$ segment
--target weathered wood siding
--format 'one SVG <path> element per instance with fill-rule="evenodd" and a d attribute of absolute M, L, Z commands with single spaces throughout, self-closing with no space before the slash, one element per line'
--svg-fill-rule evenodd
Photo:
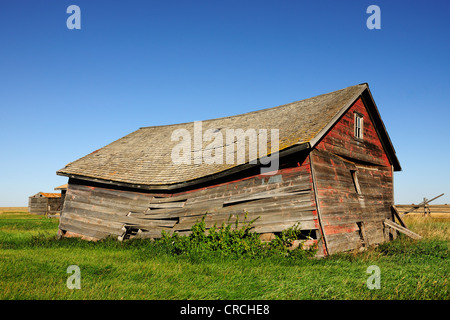
<path fill-rule="evenodd" d="M 234 222 L 238 216 L 242 222 L 247 211 L 247 220 L 258 218 L 254 223 L 254 233 L 279 232 L 298 223 L 302 229 L 311 231 L 315 234 L 319 227 L 311 181 L 309 158 L 304 155 L 297 162 L 281 163 L 282 167 L 276 175 L 269 176 L 257 174 L 196 189 L 170 194 L 147 193 L 90 184 L 84 180 L 70 181 L 65 200 L 59 228 L 67 236 L 83 236 L 89 239 L 101 239 L 110 236 L 123 236 L 124 230 L 139 231 L 139 236 L 150 237 L 159 237 L 162 230 L 173 231 L 187 235 L 192 226 L 204 216 L 207 229 L 215 224 L 219 226 L 224 222 Z"/>
<path fill-rule="evenodd" d="M 34 214 L 41 215 L 45 215 L 47 211 L 47 198 L 43 197 L 30 196 L 29 199 L 28 208 L 29 206 L 29 213 Z"/>
<path fill-rule="evenodd" d="M 32 214 L 42 215 L 60 213 L 62 208 L 62 199 L 59 197 L 53 198 L 49 198 L 42 196 L 37 195 L 29 197 L 29 204 L 28 202 L 29 212 Z"/>
<path fill-rule="evenodd" d="M 384 233 L 383 220 L 391 217 L 390 205 L 393 205 L 393 175 L 391 166 L 365 107 L 360 98 L 353 105 L 334 126 L 311 153 L 313 171 L 319 207 L 319 213 L 322 221 L 328 253 L 330 254 L 382 242 L 384 241 Z M 354 138 L 354 111 L 364 116 L 363 134 L 363 140 Z M 356 172 L 361 194 L 357 192 L 351 170 Z"/>
<path fill-rule="evenodd" d="M 58 214 L 60 213 L 62 209 L 63 199 L 60 197 L 56 198 L 48 198 L 47 201 L 47 209 L 46 214 Z"/>

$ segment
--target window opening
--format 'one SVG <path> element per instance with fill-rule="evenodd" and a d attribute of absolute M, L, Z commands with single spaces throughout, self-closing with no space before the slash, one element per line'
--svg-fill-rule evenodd
<path fill-rule="evenodd" d="M 354 133 L 355 137 L 359 139 L 363 139 L 363 116 L 357 113 L 355 113 L 354 122 Z"/>

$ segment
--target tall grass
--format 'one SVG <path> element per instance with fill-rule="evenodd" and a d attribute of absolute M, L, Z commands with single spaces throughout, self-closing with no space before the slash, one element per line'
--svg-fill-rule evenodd
<path fill-rule="evenodd" d="M 419 215 L 411 215 L 404 218 L 405 223 L 408 227 L 410 229 L 419 234 L 423 237 L 429 239 L 434 239 L 441 240 L 450 241 L 450 214 L 448 218 L 442 217 L 426 217 Z"/>

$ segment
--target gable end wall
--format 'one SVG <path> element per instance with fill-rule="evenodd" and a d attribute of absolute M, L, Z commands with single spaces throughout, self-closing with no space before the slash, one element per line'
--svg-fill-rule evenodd
<path fill-rule="evenodd" d="M 383 219 L 391 217 L 390 207 L 393 203 L 393 171 L 368 112 L 361 99 L 358 99 L 322 139 L 311 153 L 311 159 L 316 185 L 319 210 L 329 255 L 340 251 L 350 250 L 386 241 Z M 355 139 L 354 134 L 354 112 L 363 115 L 363 140 Z M 356 171 L 361 193 L 358 194 L 352 177 L 351 170 Z"/>

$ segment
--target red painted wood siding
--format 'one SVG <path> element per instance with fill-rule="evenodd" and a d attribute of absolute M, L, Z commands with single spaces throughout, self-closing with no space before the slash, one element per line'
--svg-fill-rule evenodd
<path fill-rule="evenodd" d="M 329 253 L 333 253 L 357 248 L 363 245 L 360 227 L 362 222 L 369 244 L 378 243 L 384 241 L 383 225 L 382 221 L 390 215 L 390 207 L 393 203 L 393 176 L 391 166 L 365 106 L 359 98 L 331 129 L 310 154 L 315 175 L 319 208 Z M 357 139 L 354 135 L 354 111 L 363 115 L 363 140 Z M 362 195 L 357 193 L 350 170 L 356 170 Z"/>
<path fill-rule="evenodd" d="M 358 99 L 326 135 L 315 148 L 321 151 L 325 151 L 363 161 L 385 166 L 391 166 L 368 112 L 361 99 Z M 354 115 L 355 111 L 363 116 L 363 139 L 359 140 L 354 137 Z"/>

